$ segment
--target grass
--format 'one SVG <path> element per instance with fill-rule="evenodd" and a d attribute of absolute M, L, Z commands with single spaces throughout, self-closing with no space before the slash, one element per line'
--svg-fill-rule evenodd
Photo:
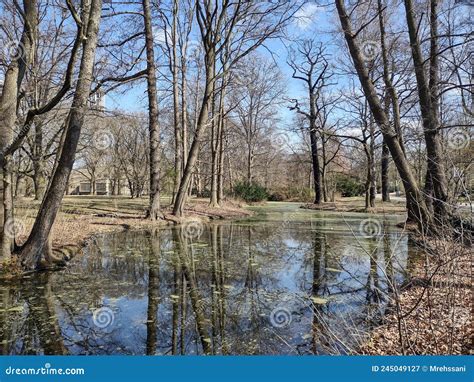
<path fill-rule="evenodd" d="M 400 214 L 404 214 L 406 211 L 406 207 L 405 200 L 401 198 L 393 198 L 388 202 L 382 202 L 380 195 L 376 197 L 375 207 L 367 209 L 365 207 L 365 197 L 361 196 L 357 197 L 347 197 L 336 199 L 335 202 L 327 202 L 320 205 L 310 204 L 306 204 L 304 208 L 319 210 L 329 210 L 348 212 L 368 212 L 379 213 Z"/>
<path fill-rule="evenodd" d="M 181 219 L 173 218 L 171 214 L 171 197 L 163 197 L 161 201 L 166 220 L 155 222 L 146 219 L 146 211 L 148 204 L 148 198 L 146 197 L 132 199 L 124 196 L 65 196 L 59 213 L 53 226 L 51 237 L 53 249 L 57 250 L 65 246 L 82 246 L 91 237 L 98 234 L 127 229 L 147 229 L 158 228 L 165 225 L 183 222 L 190 218 L 197 218 L 205 220 L 218 218 L 223 219 L 250 215 L 252 213 L 233 202 L 227 202 L 219 208 L 209 208 L 207 199 L 190 199 L 185 211 L 185 217 Z M 41 202 L 27 198 L 23 198 L 16 201 L 15 206 L 16 238 L 17 244 L 22 244 L 26 239 L 34 223 Z"/>

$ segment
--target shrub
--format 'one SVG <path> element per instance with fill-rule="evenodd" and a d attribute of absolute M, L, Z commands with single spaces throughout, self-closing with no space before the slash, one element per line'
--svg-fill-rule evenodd
<path fill-rule="evenodd" d="M 290 187 L 286 189 L 279 189 L 272 192 L 269 196 L 269 201 L 288 201 L 307 202 L 311 202 L 314 197 L 314 193 L 311 188 L 307 187 Z"/>
<path fill-rule="evenodd" d="M 238 182 L 234 187 L 234 195 L 248 202 L 257 202 L 269 199 L 268 198 L 268 194 L 267 190 L 263 187 L 257 184 L 253 183 L 249 184 L 245 182 Z"/>
<path fill-rule="evenodd" d="M 339 175 L 336 180 L 336 191 L 340 192 L 343 197 L 350 197 L 363 195 L 365 191 L 364 185 L 352 178 L 348 176 L 344 175 Z"/>

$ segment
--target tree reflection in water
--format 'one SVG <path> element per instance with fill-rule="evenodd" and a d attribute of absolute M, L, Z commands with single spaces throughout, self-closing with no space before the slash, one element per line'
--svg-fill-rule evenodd
<path fill-rule="evenodd" d="M 307 354 L 346 353 L 353 351 L 364 332 L 381 316 L 388 301 L 387 295 L 403 277 L 408 258 L 414 254 L 407 238 L 388 224 L 382 237 L 354 239 L 353 233 L 359 222 L 355 217 L 349 223 L 322 218 L 284 223 L 277 220 L 209 223 L 199 238 L 190 240 L 179 227 L 162 229 L 151 232 L 126 232 L 100 237 L 83 254 L 76 257 L 69 268 L 60 272 L 39 274 L 17 283 L 0 285 L 0 347 L 2 354 Z M 97 308 L 108 308 L 113 314 L 113 320 L 106 328 L 94 325 L 93 314 Z M 276 307 L 282 307 L 291 314 L 291 323 L 283 326 L 274 326 L 269 318 Z"/>

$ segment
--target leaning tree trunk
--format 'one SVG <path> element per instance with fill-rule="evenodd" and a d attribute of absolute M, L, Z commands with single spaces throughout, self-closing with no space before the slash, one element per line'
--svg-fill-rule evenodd
<path fill-rule="evenodd" d="M 160 205 L 160 137 L 158 118 L 157 83 L 156 77 L 154 51 L 153 34 L 151 16 L 150 0 L 142 0 L 144 16 L 147 63 L 147 85 L 149 120 L 149 150 L 150 162 L 149 160 L 150 172 L 149 217 L 153 222 L 161 218 Z"/>
<path fill-rule="evenodd" d="M 369 104 L 372 113 L 376 122 L 379 127 L 391 153 L 392 157 L 404 186 L 406 195 L 409 200 L 410 212 L 415 217 L 417 222 L 421 228 L 429 228 L 432 218 L 427 209 L 424 199 L 397 137 L 396 133 L 390 124 L 389 119 L 382 106 L 373 83 L 370 79 L 359 48 L 356 43 L 354 34 L 352 30 L 350 21 L 345 8 L 343 0 L 336 0 L 336 5 L 339 17 L 346 41 L 365 95 Z"/>
<path fill-rule="evenodd" d="M 385 39 L 385 27 L 383 13 L 382 0 L 377 0 L 378 11 L 381 49 L 382 53 L 383 71 L 383 76 L 385 87 L 385 111 L 388 117 L 390 110 L 390 103 L 397 101 L 395 98 L 397 94 L 393 94 L 395 91 L 389 75 L 388 62 L 388 57 Z M 382 198 L 383 202 L 390 202 L 389 187 L 389 177 L 388 170 L 389 172 L 390 154 L 389 149 L 385 140 L 383 138 L 381 161 L 381 176 Z M 395 109 L 393 119 L 396 120 Z"/>
<path fill-rule="evenodd" d="M 384 139 L 382 145 L 381 168 L 381 182 L 382 202 L 390 202 L 389 177 L 389 173 L 390 153 L 387 145 Z"/>
<path fill-rule="evenodd" d="M 34 56 L 34 46 L 36 41 L 38 20 L 37 9 L 37 0 L 23 0 L 23 11 L 24 27 L 21 38 L 17 48 L 17 53 L 18 57 L 11 62 L 4 75 L 4 79 L 2 91 L 0 99 L 0 211 L 0 223 L 2 227 L 0 234 L 0 261 L 10 259 L 13 241 L 12 236 L 14 229 L 13 218 L 12 191 L 11 183 L 12 179 L 11 169 L 12 161 L 12 155 L 4 155 L 8 147 L 13 142 L 13 135 L 17 118 L 17 101 L 20 87 L 23 81 L 27 67 L 33 62 Z"/>
<path fill-rule="evenodd" d="M 437 10 L 438 0 L 430 0 L 430 78 L 428 83 L 424 69 L 424 60 L 422 56 L 420 44 L 418 38 L 418 26 L 415 20 L 415 16 L 412 0 L 404 0 L 405 5 L 407 24 L 408 28 L 417 84 L 419 101 L 425 138 L 427 158 L 427 166 L 431 179 L 433 208 L 434 208 L 435 219 L 438 223 L 444 220 L 446 216 L 447 188 L 447 182 L 443 163 L 444 157 L 441 142 L 438 113 L 438 73 L 439 69 L 438 62 L 438 45 Z M 428 193 L 428 198 L 432 197 Z"/>
<path fill-rule="evenodd" d="M 208 118 L 208 114 L 212 93 L 213 86 L 215 79 L 214 67 L 215 57 L 215 53 L 212 49 L 206 53 L 206 81 L 203 98 L 201 103 L 201 107 L 197 121 L 195 135 L 192 142 L 185 169 L 180 184 L 173 208 L 173 214 L 176 216 L 182 216 L 191 178 L 198 156 L 200 144 L 203 135 L 207 127 Z"/>
<path fill-rule="evenodd" d="M 87 23 L 87 34 L 85 38 L 78 79 L 67 123 L 63 147 L 47 193 L 44 198 L 31 232 L 26 242 L 19 251 L 19 255 L 26 269 L 35 269 L 39 267 L 43 253 L 48 247 L 48 240 L 51 229 L 61 205 L 62 199 L 67 187 L 69 177 L 75 160 L 75 156 L 83 124 L 90 92 L 93 73 L 94 61 L 101 14 L 102 0 L 92 0 Z"/>

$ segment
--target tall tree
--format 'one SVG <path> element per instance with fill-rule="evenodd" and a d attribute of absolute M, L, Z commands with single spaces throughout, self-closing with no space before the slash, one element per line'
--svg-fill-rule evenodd
<path fill-rule="evenodd" d="M 306 39 L 296 43 L 296 48 L 289 57 L 288 64 L 293 71 L 292 77 L 304 82 L 306 88 L 308 99 L 308 106 L 305 112 L 300 106 L 298 101 L 294 101 L 294 106 L 290 109 L 294 109 L 299 113 L 305 116 L 309 123 L 308 131 L 310 138 L 312 166 L 315 195 L 314 204 L 321 204 L 323 197 L 323 189 L 321 180 L 320 155 L 318 151 L 318 146 L 319 136 L 321 132 L 322 126 L 318 126 L 318 120 L 320 120 L 322 93 L 325 87 L 329 85 L 328 80 L 333 75 L 328 72 L 329 65 L 324 52 L 323 44 L 316 45 L 313 40 Z"/>
<path fill-rule="evenodd" d="M 430 28 L 429 79 L 427 79 L 425 71 L 425 61 L 422 56 L 421 47 L 418 35 L 418 23 L 415 16 L 414 4 L 412 0 L 404 0 L 407 23 L 418 91 L 418 96 L 426 145 L 427 161 L 427 185 L 425 192 L 433 206 L 436 220 L 441 221 L 445 220 L 447 209 L 447 182 L 444 167 L 444 156 L 441 143 L 439 116 L 439 88 L 438 13 L 438 0 L 430 0 L 430 13 L 429 22 Z"/>
<path fill-rule="evenodd" d="M 240 0 L 232 1 L 213 2 L 198 0 L 196 4 L 196 17 L 199 27 L 204 55 L 205 81 L 203 94 L 199 109 L 194 137 L 189 152 L 188 157 L 173 208 L 173 215 L 182 216 L 193 172 L 198 156 L 201 141 L 209 124 L 209 114 L 216 87 L 215 83 L 218 77 L 225 75 L 223 69 L 216 73 L 216 60 L 219 54 L 232 42 L 233 47 L 230 54 L 227 70 L 231 70 L 240 60 L 261 45 L 268 39 L 276 36 L 288 22 L 299 7 L 286 2 L 265 3 Z"/>
<path fill-rule="evenodd" d="M 25 269 L 37 269 L 40 265 L 44 254 L 47 261 L 52 261 L 49 257 L 48 248 L 49 235 L 60 207 L 62 199 L 67 187 L 69 177 L 74 163 L 76 151 L 87 108 L 93 75 L 93 71 L 101 14 L 102 0 L 90 0 L 90 3 L 84 2 L 81 22 L 85 27 L 85 32 L 83 37 L 82 54 L 78 78 L 70 111 L 68 116 L 64 142 L 57 165 L 52 177 L 49 188 L 41 205 L 31 232 L 26 242 L 19 250 L 19 254 Z M 75 17 L 79 19 L 79 14 L 74 10 Z"/>
<path fill-rule="evenodd" d="M 37 27 L 38 23 L 37 6 L 37 0 L 25 0 L 23 3 L 23 9 L 21 13 L 23 20 L 23 31 L 20 40 L 15 48 L 15 54 L 6 71 L 0 100 L 0 219 L 2 225 L 2 229 L 0 233 L 0 260 L 5 260 L 10 258 L 12 248 L 11 227 L 14 223 L 13 218 L 12 169 L 12 153 L 7 153 L 9 146 L 13 143 L 13 139 L 17 117 L 18 99 L 21 86 L 24 79 L 27 67 L 33 63 L 35 44 L 37 37 Z"/>
<path fill-rule="evenodd" d="M 152 22 L 150 0 L 142 0 L 144 22 L 145 28 L 145 42 L 147 61 L 146 67 L 147 73 L 147 85 L 148 105 L 149 127 L 150 173 L 149 212 L 148 210 L 149 218 L 153 221 L 160 219 L 162 215 L 160 209 L 160 132 L 158 120 L 157 82 L 156 77 L 154 48 Z"/>
<path fill-rule="evenodd" d="M 359 47 L 356 41 L 357 34 L 353 32 L 351 22 L 346 10 L 343 0 L 335 0 L 336 7 L 344 35 L 346 41 L 360 82 L 370 107 L 373 116 L 382 133 L 384 139 L 389 148 L 393 159 L 403 183 L 406 195 L 411 200 L 409 201 L 411 212 L 420 226 L 429 227 L 432 221 L 432 217 L 426 206 L 425 201 L 400 144 L 397 138 L 396 132 L 391 125 L 388 117 L 377 93 L 374 85 L 370 78 Z"/>

